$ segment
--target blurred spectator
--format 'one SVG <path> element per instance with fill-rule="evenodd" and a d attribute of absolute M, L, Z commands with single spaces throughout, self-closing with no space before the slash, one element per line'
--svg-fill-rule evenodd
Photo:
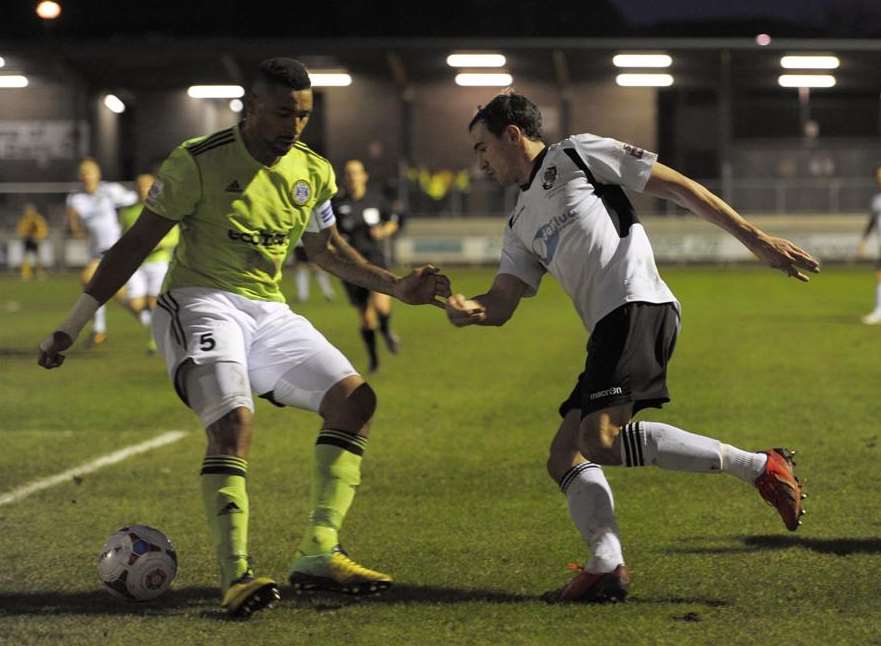
<path fill-rule="evenodd" d="M 39 252 L 40 242 L 48 236 L 48 226 L 44 217 L 40 214 L 32 203 L 27 203 L 17 224 L 17 233 L 23 240 L 23 257 L 20 272 L 22 280 L 30 280 L 35 275 L 39 278 L 45 277 L 45 271 L 41 263 Z"/>

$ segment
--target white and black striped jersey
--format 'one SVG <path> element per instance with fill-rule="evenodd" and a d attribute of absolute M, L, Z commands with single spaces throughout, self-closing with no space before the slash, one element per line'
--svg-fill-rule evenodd
<path fill-rule="evenodd" d="M 499 273 L 514 275 L 529 286 L 527 296 L 535 295 L 544 272 L 551 272 L 572 300 L 588 331 L 607 314 L 627 302 L 640 301 L 652 303 L 676 302 L 674 295 L 659 275 L 649 239 L 622 187 L 642 192 L 658 155 L 619 141 L 581 133 L 545 148 L 536 160 L 528 183 L 523 185 L 505 230 Z"/>

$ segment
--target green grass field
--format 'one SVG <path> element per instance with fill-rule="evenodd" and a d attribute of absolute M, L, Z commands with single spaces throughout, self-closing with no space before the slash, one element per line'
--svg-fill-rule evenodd
<path fill-rule="evenodd" d="M 38 370 L 33 348 L 65 313 L 79 291 L 75 275 L 22 284 L 9 275 L 0 280 L 0 495 L 174 429 L 188 431 L 185 439 L 0 507 L 0 644 L 427 644 L 694 643 L 881 644 L 881 507 L 879 455 L 881 329 L 860 325 L 859 316 L 870 309 L 874 278 L 867 268 L 831 268 L 805 286 L 759 268 L 667 268 L 664 275 L 683 303 L 683 328 L 669 377 L 673 402 L 662 411 L 646 411 L 640 418 L 667 422 L 747 448 L 798 447 L 800 475 L 808 481 L 808 514 L 800 531 L 791 535 L 757 493 L 734 478 L 646 469 L 606 469 L 614 490 L 627 560 L 635 578 L 628 603 L 602 606 L 547 606 L 538 597 L 567 578 L 566 562 L 585 559 L 584 547 L 566 512 L 565 500 L 544 472 L 545 450 L 559 422 L 556 410 L 582 367 L 585 332 L 556 282 L 548 278 L 539 297 L 524 301 L 514 320 L 502 329 L 453 329 L 434 308 L 397 306 L 394 322 L 404 342 L 400 356 L 384 358 L 383 370 L 371 380 L 380 398 L 360 490 L 342 536 L 354 558 L 395 575 L 397 586 L 378 598 L 294 597 L 285 585 L 279 606 L 245 623 L 226 622 L 218 610 L 215 567 L 202 514 L 198 472 L 205 439 L 196 419 L 175 397 L 159 358 L 144 356 L 144 332 L 118 305 L 109 310 L 110 341 L 94 350 L 73 350 L 62 370 Z M 283 579 L 307 513 L 308 464 L 319 418 L 306 412 L 279 409 L 257 402 L 257 431 L 249 469 L 253 554 L 259 571 Z M 102 543 L 115 528 L 137 522 L 158 526 L 176 542 L 182 565 L 172 593 L 149 605 L 118 603 L 99 587 L 94 563 Z M 351 307 L 315 301 L 299 308 L 362 369 L 365 363 Z M 489 284 L 491 270 L 450 269 L 456 290 L 472 294 Z"/>

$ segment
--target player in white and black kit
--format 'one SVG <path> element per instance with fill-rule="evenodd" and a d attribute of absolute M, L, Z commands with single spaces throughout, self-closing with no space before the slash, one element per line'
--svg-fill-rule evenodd
<path fill-rule="evenodd" d="M 644 191 L 669 199 L 727 230 L 769 265 L 806 282 L 799 268 L 818 272 L 818 262 L 793 244 L 760 231 L 705 188 L 656 161 L 656 155 L 629 144 L 588 134 L 574 135 L 548 147 L 541 141 L 541 113 L 525 96 L 501 94 L 478 112 L 468 127 L 481 168 L 502 185 L 520 185 L 521 191 L 505 227 L 501 265 L 489 292 L 469 299 L 457 293 L 448 299 L 447 314 L 453 325 L 503 325 L 512 315 L 522 297 L 535 295 L 544 273 L 551 273 L 568 293 L 589 334 L 586 365 L 559 411 L 564 420 L 551 444 L 547 468 L 568 499 L 570 515 L 592 553 L 590 561 L 569 583 L 545 596 L 550 601 L 597 601 L 625 598 L 630 580 L 622 553 L 611 490 L 600 465 L 653 466 L 683 471 L 728 473 L 756 486 L 764 499 L 776 507 L 788 529 L 795 530 L 800 523 L 802 490 L 792 471 L 791 452 L 781 448 L 752 453 L 666 424 L 631 419 L 639 410 L 669 402 L 665 373 L 679 330 L 680 306 L 659 275 L 646 233 L 622 188 Z"/>
<path fill-rule="evenodd" d="M 871 233 L 874 231 L 878 232 L 879 237 L 881 237 L 881 191 L 873 196 L 870 206 L 869 218 L 865 228 L 856 254 L 860 257 L 864 255 L 866 242 Z M 875 274 L 876 278 L 875 301 L 875 306 L 873 310 L 862 318 L 862 322 L 868 325 L 876 325 L 881 324 L 881 256 L 876 263 Z M 876 180 L 881 187 L 881 167 L 876 170 Z"/>
<path fill-rule="evenodd" d="M 384 244 L 399 230 L 399 216 L 391 210 L 383 197 L 368 186 L 368 175 L 361 160 L 353 159 L 344 164 L 344 191 L 333 202 L 339 231 L 346 241 L 368 261 L 383 268 L 389 268 Z M 360 286 L 342 281 L 350 302 L 358 311 L 361 335 L 368 353 L 369 363 L 368 372 L 374 372 L 380 367 L 376 344 L 376 331 L 378 327 L 388 349 L 393 355 L 398 352 L 400 340 L 390 327 L 391 311 L 391 299 L 385 294 L 370 291 Z"/>
<path fill-rule="evenodd" d="M 81 281 L 84 287 L 93 275 L 103 254 L 114 245 L 121 235 L 121 228 L 116 208 L 134 205 L 138 200 L 138 193 L 117 183 L 101 181 L 101 168 L 94 159 L 86 158 L 79 163 L 79 178 L 84 189 L 67 196 L 67 213 L 68 223 L 74 235 L 87 237 L 90 258 L 81 274 Z M 106 338 L 106 319 L 105 306 L 101 306 L 95 313 L 92 332 L 88 342 L 93 345 L 103 343 Z"/>

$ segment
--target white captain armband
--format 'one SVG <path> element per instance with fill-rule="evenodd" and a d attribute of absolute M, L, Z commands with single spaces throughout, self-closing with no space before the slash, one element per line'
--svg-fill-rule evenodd
<path fill-rule="evenodd" d="M 316 233 L 333 226 L 336 222 L 335 216 L 330 199 L 314 207 L 308 224 L 305 230 L 311 233 Z"/>

